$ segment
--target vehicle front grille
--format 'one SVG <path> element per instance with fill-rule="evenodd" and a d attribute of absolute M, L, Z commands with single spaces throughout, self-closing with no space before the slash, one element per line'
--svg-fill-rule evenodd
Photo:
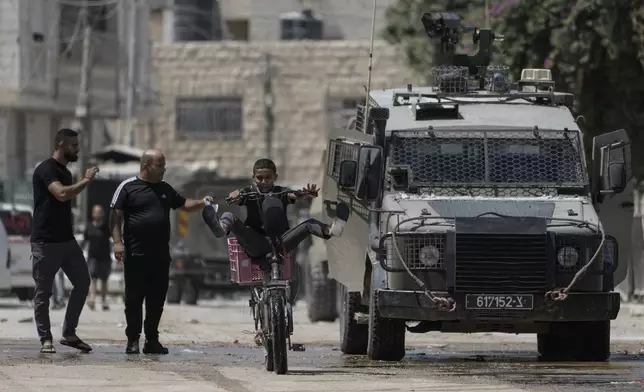
<path fill-rule="evenodd" d="M 471 293 L 539 293 L 545 291 L 547 283 L 547 235 L 539 235 L 507 234 L 503 235 L 491 234 L 457 234 L 455 249 L 455 291 Z"/>

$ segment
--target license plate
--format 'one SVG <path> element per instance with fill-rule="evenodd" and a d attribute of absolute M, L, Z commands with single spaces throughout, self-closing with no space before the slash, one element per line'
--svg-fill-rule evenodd
<path fill-rule="evenodd" d="M 505 294 L 468 294 L 466 297 L 466 309 L 502 309 L 525 310 L 532 310 L 534 305 L 533 301 L 534 301 L 533 295 Z"/>

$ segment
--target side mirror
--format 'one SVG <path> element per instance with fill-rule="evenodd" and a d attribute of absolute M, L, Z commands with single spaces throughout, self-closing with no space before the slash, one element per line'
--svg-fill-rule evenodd
<path fill-rule="evenodd" d="M 601 164 L 600 179 L 601 177 L 601 193 L 619 193 L 623 192 L 627 185 L 630 178 L 627 162 L 630 162 L 630 145 L 624 145 L 624 143 L 616 143 L 601 148 L 600 156 Z"/>
<path fill-rule="evenodd" d="M 382 147 L 378 146 L 361 146 L 358 155 L 357 167 L 356 196 L 359 200 L 373 201 L 378 199 L 380 195 L 383 173 Z"/>
<path fill-rule="evenodd" d="M 338 185 L 343 188 L 348 189 L 352 189 L 356 186 L 357 170 L 357 162 L 352 160 L 343 160 L 340 165 L 339 174 Z"/>
<path fill-rule="evenodd" d="M 632 176 L 631 163 L 631 142 L 628 133 L 623 129 L 598 135 L 593 138 L 592 157 L 591 185 L 594 202 L 602 203 L 605 195 L 623 192 L 627 187 Z"/>
<path fill-rule="evenodd" d="M 608 176 L 608 181 L 610 189 L 618 193 L 622 192 L 626 188 L 627 184 L 627 172 L 624 163 L 617 163 L 609 165 Z"/>

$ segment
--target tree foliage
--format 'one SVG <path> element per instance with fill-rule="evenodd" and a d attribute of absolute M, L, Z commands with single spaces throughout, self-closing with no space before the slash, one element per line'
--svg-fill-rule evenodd
<path fill-rule="evenodd" d="M 522 68 L 543 67 L 551 68 L 557 85 L 557 90 L 573 92 L 576 96 L 575 114 L 583 115 L 585 121 L 579 124 L 588 137 L 622 128 L 628 131 L 633 143 L 632 152 L 639 151 L 644 144 L 644 42 L 644 0 L 490 0 L 491 6 L 489 11 L 493 28 L 506 38 L 499 45 L 501 56 L 496 56 L 496 60 L 503 60 L 517 75 Z M 429 8 L 424 1 L 399 0 L 387 14 L 387 26 L 383 35 L 389 42 L 403 46 L 411 67 L 420 73 L 428 70 L 430 44 L 424 34 L 420 18 L 423 12 L 449 10 L 453 5 L 466 15 L 483 15 L 483 1 L 459 2 L 447 0 L 433 1 Z M 633 155 L 633 168 L 637 178 L 644 179 L 644 154 Z"/>

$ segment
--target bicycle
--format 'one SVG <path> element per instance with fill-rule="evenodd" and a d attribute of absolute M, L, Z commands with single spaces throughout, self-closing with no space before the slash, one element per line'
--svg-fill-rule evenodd
<path fill-rule="evenodd" d="M 279 192 L 262 194 L 256 191 L 244 192 L 239 195 L 240 199 L 261 201 L 260 208 L 267 238 L 273 251 L 261 259 L 251 259 L 241 247 L 236 238 L 228 236 L 227 241 L 231 272 L 231 281 L 239 285 L 252 286 L 249 304 L 254 323 L 256 344 L 265 348 L 265 366 L 267 371 L 274 371 L 278 374 L 286 374 L 288 370 L 287 350 L 303 351 L 303 346 L 291 343 L 293 331 L 293 318 L 291 298 L 291 281 L 293 264 L 290 252 L 285 256 L 281 250 L 281 237 L 288 229 L 288 223 L 282 202 L 279 197 L 290 192 L 300 196 L 307 193 L 303 191 L 286 190 Z M 233 204 L 236 200 L 226 199 L 227 204 Z"/>

